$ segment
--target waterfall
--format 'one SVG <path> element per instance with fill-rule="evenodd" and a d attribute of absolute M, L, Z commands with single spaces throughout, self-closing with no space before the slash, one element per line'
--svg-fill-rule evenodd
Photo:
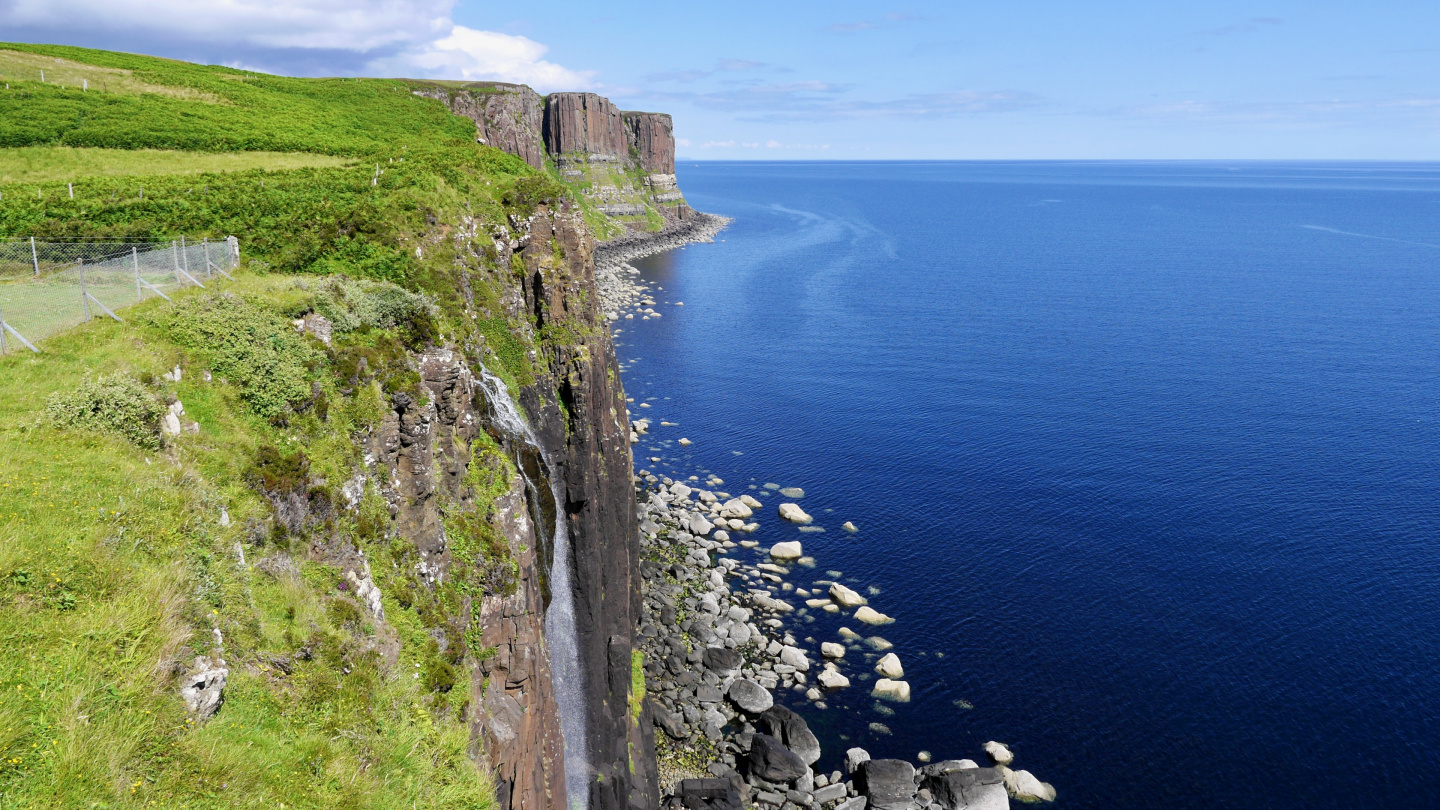
<path fill-rule="evenodd" d="M 569 807 L 578 810 L 588 810 L 589 773 L 585 693 L 581 675 L 571 575 L 570 548 L 562 485 L 555 466 L 511 398 L 503 381 L 480 364 L 480 377 L 496 425 L 513 440 L 527 444 L 540 456 L 547 470 L 555 516 L 549 584 L 551 599 L 545 618 L 545 635 L 564 744 L 564 764 Z M 531 492 L 537 492 L 534 482 L 526 480 Z M 537 533 L 543 530 L 543 522 L 537 522 Z M 524 466 L 517 465 L 525 476 Z"/>

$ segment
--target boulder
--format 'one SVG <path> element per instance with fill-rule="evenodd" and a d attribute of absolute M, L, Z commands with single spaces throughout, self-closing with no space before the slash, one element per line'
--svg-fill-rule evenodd
<path fill-rule="evenodd" d="M 978 764 L 972 760 L 966 759 L 958 760 L 944 760 L 926 765 L 919 769 L 920 774 L 924 777 L 940 776 L 953 771 L 979 768 Z"/>
<path fill-rule="evenodd" d="M 727 692 L 729 699 L 740 709 L 751 714 L 760 714 L 771 708 L 774 704 L 772 694 L 762 686 L 752 680 L 744 679 L 736 679 L 730 686 Z"/>
<path fill-rule="evenodd" d="M 822 642 L 821 647 L 822 655 L 827 658 L 839 659 L 845 656 L 846 650 L 844 646 L 838 643 L 832 642 Z"/>
<path fill-rule="evenodd" d="M 805 497 L 805 491 L 799 487 L 786 487 L 780 489 L 779 492 L 783 497 L 798 499 Z"/>
<path fill-rule="evenodd" d="M 804 761 L 807 766 L 817 761 L 821 754 L 819 742 L 803 718 L 791 710 L 781 705 L 775 705 L 763 713 L 758 720 L 758 725 L 780 741 Z"/>
<path fill-rule="evenodd" d="M 932 794 L 932 799 L 946 810 L 1008 810 L 1009 802 L 1002 775 L 997 768 L 968 768 L 948 771 L 944 773 L 924 776 L 921 785 Z"/>
<path fill-rule="evenodd" d="M 743 664 L 743 658 L 737 651 L 725 648 L 706 648 L 701 655 L 701 659 L 705 667 L 714 672 L 722 679 L 736 675 Z"/>
<path fill-rule="evenodd" d="M 681 498 L 687 498 L 693 491 L 690 487 L 680 482 L 676 482 L 669 487 L 671 494 Z"/>
<path fill-rule="evenodd" d="M 847 521 L 842 524 L 842 528 L 846 531 L 852 533 L 858 532 L 858 528 L 853 522 Z"/>
<path fill-rule="evenodd" d="M 783 519 L 795 523 L 808 524 L 814 519 L 802 510 L 799 506 L 793 503 L 781 503 L 778 508 L 779 516 Z"/>
<path fill-rule="evenodd" d="M 812 795 L 813 802 L 818 805 L 826 804 L 839 801 L 845 798 L 847 794 L 847 790 L 845 784 L 833 784 L 816 790 Z"/>
<path fill-rule="evenodd" d="M 681 780 L 674 794 L 686 810 L 743 810 L 743 803 L 740 791 L 729 779 L 711 778 Z"/>
<path fill-rule="evenodd" d="M 760 501 L 749 495 L 745 494 L 740 496 L 739 500 L 751 509 L 760 509 L 763 505 Z"/>
<path fill-rule="evenodd" d="M 866 810 L 867 799 L 863 796 L 859 796 L 847 800 L 836 807 L 835 810 Z"/>
<path fill-rule="evenodd" d="M 777 783 L 788 783 L 800 778 L 809 772 L 807 765 L 797 754 L 789 749 L 777 738 L 768 734 L 756 733 L 753 738 L 746 761 L 750 775 L 768 782 Z"/>
<path fill-rule="evenodd" d="M 817 679 L 820 685 L 828 689 L 836 689 L 850 686 L 850 681 L 837 670 L 831 669 L 825 669 L 818 675 Z"/>
<path fill-rule="evenodd" d="M 688 521 L 688 526 L 691 533 L 700 536 L 708 535 L 713 530 L 714 526 L 703 517 L 699 515 L 695 515 Z"/>
<path fill-rule="evenodd" d="M 880 625 L 893 623 L 894 619 L 867 606 L 862 606 L 855 612 L 854 617 L 858 620 L 865 623 L 873 625 Z"/>
<path fill-rule="evenodd" d="M 881 678 L 876 681 L 872 690 L 872 695 L 878 698 L 899 702 L 910 702 L 910 688 L 907 681 L 899 680 L 894 680 L 886 678 Z"/>
<path fill-rule="evenodd" d="M 782 663 L 791 666 L 800 671 L 808 671 L 810 667 L 810 663 L 807 656 L 803 651 L 796 647 L 786 645 L 782 649 L 779 657 Z"/>
<path fill-rule="evenodd" d="M 855 783 L 857 790 L 867 798 L 868 806 L 874 810 L 909 810 L 916 793 L 915 770 L 911 764 L 902 760 L 884 759 L 865 762 L 856 774 Z"/>
<path fill-rule="evenodd" d="M 863 763 L 868 762 L 870 758 L 869 752 L 862 748 L 854 747 L 846 751 L 845 760 L 847 773 L 854 775 Z"/>
<path fill-rule="evenodd" d="M 843 639 L 855 640 L 862 638 L 859 634 L 847 627 L 841 627 L 837 632 Z"/>
<path fill-rule="evenodd" d="M 683 719 L 680 715 L 657 708 L 653 713 L 653 724 L 663 730 L 666 734 L 675 739 L 683 739 L 688 736 Z"/>
<path fill-rule="evenodd" d="M 790 560 L 797 559 L 802 556 L 802 544 L 798 541 L 789 541 L 777 543 L 770 549 L 770 556 L 775 559 L 786 560 Z"/>
<path fill-rule="evenodd" d="M 994 762 L 1000 765 L 1006 765 L 1012 762 L 1014 758 L 1012 753 L 1007 746 L 996 741 L 987 741 L 983 747 L 985 752 Z"/>
<path fill-rule="evenodd" d="M 829 588 L 829 595 L 834 601 L 843 607 L 848 608 L 857 607 L 867 604 L 868 600 L 853 590 L 835 581 Z"/>
<path fill-rule="evenodd" d="M 721 516 L 725 518 L 747 518 L 751 517 L 753 513 L 752 508 L 745 503 L 739 498 L 734 498 L 727 501 L 722 505 Z"/>
<path fill-rule="evenodd" d="M 904 678 L 904 671 L 898 656 L 892 652 L 885 655 L 879 660 L 875 668 L 876 672 L 886 678 L 894 680 L 898 680 Z"/>
<path fill-rule="evenodd" d="M 1024 803 L 1049 802 L 1054 801 L 1056 792 L 1053 786 L 1042 782 L 1027 770 L 1015 771 L 1000 765 L 995 770 L 999 771 L 1003 779 L 1005 788 L 1012 797 Z"/>

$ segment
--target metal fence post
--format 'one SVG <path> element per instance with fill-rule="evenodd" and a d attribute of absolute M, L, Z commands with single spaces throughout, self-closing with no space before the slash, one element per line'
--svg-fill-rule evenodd
<path fill-rule="evenodd" d="M 88 322 L 91 318 L 88 292 L 86 288 L 85 277 L 85 270 L 82 258 L 79 265 L 80 288 L 82 295 L 82 301 L 85 321 Z"/>
<path fill-rule="evenodd" d="M 208 246 L 208 238 L 202 238 L 202 246 L 205 262 L 207 279 L 213 278 L 213 273 L 211 266 L 210 256 Z"/>
<path fill-rule="evenodd" d="M 137 301 L 143 301 L 143 293 L 141 285 L 140 269 L 138 259 L 138 250 L 137 246 L 132 245 L 132 258 L 136 283 L 137 295 Z"/>
<path fill-rule="evenodd" d="M 181 280 L 179 259 L 178 252 L 178 243 L 172 239 L 172 258 L 174 266 L 174 271 L 177 287 L 182 286 Z"/>
<path fill-rule="evenodd" d="M 180 252 L 182 259 L 183 269 L 187 275 L 189 275 L 188 252 L 186 245 L 185 238 L 182 233 L 180 240 Z"/>
<path fill-rule="evenodd" d="M 32 250 L 32 261 L 34 268 L 34 274 L 37 278 L 39 276 L 38 253 L 36 247 L 35 239 L 32 235 L 30 238 L 30 243 Z"/>

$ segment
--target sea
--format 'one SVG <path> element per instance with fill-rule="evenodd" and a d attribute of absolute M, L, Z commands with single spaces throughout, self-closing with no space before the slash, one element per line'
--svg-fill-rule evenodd
<path fill-rule="evenodd" d="M 681 162 L 676 171 L 691 206 L 735 220 L 715 240 L 637 261 L 661 317 L 615 323 L 632 418 L 649 417 L 655 426 L 636 448 L 637 467 L 677 479 L 720 477 L 713 489 L 761 497 L 759 543 L 798 539 L 817 564 L 787 577 L 799 588 L 836 575 L 896 622 L 876 629 L 815 609 L 793 617 L 788 629 L 813 651 L 843 626 L 893 642 L 913 694 L 906 705 L 872 699 L 874 655 L 852 650 L 841 665 L 853 686 L 826 695 L 824 710 L 794 691 L 779 697 L 807 719 L 825 750 L 816 770 L 838 769 L 853 745 L 877 757 L 983 758 L 987 739 L 1009 744 L 1016 763 L 1058 789 L 1057 808 L 1440 808 L 1440 164 L 1234 162 Z M 803 532 L 775 516 L 778 502 L 796 501 L 824 531 Z M 800 499 L 774 495 L 775 485 L 804 489 Z"/>

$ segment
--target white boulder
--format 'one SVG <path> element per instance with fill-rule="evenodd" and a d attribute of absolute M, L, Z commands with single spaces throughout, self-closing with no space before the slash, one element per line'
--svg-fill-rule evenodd
<path fill-rule="evenodd" d="M 848 679 L 836 670 L 827 668 L 818 675 L 817 679 L 819 684 L 827 689 L 835 689 L 847 687 L 851 684 Z"/>
<path fill-rule="evenodd" d="M 854 617 L 858 620 L 865 623 L 873 625 L 880 625 L 893 623 L 894 619 L 867 606 L 862 606 L 855 612 Z"/>
<path fill-rule="evenodd" d="M 896 680 L 885 678 L 881 678 L 876 681 L 872 690 L 872 695 L 878 698 L 899 702 L 910 702 L 910 688 L 908 682 L 901 680 Z"/>
<path fill-rule="evenodd" d="M 811 522 L 813 518 L 802 510 L 797 504 L 791 503 L 781 503 L 778 508 L 779 516 L 783 519 L 796 523 L 807 524 Z"/>
<path fill-rule="evenodd" d="M 878 662 L 874 670 L 885 678 L 896 680 L 904 678 L 904 671 L 899 658 L 895 653 L 891 652 L 884 655 Z"/>
<path fill-rule="evenodd" d="M 989 741 L 984 744 L 983 748 L 987 755 L 996 763 L 1000 765 L 1006 765 L 1012 762 L 1014 758 L 1012 752 L 1002 743 L 995 741 Z"/>
<path fill-rule="evenodd" d="M 822 655 L 827 658 L 837 659 L 845 656 L 846 649 L 843 645 L 833 642 L 822 642 L 821 647 Z"/>
<path fill-rule="evenodd" d="M 770 550 L 770 556 L 775 559 L 784 560 L 791 560 L 800 558 L 803 554 L 802 549 L 802 544 L 798 541 L 787 541 L 774 544 Z"/>
<path fill-rule="evenodd" d="M 853 590 L 835 581 L 829 588 L 829 595 L 834 601 L 843 607 L 848 608 L 855 607 L 867 604 L 868 600 Z"/>

